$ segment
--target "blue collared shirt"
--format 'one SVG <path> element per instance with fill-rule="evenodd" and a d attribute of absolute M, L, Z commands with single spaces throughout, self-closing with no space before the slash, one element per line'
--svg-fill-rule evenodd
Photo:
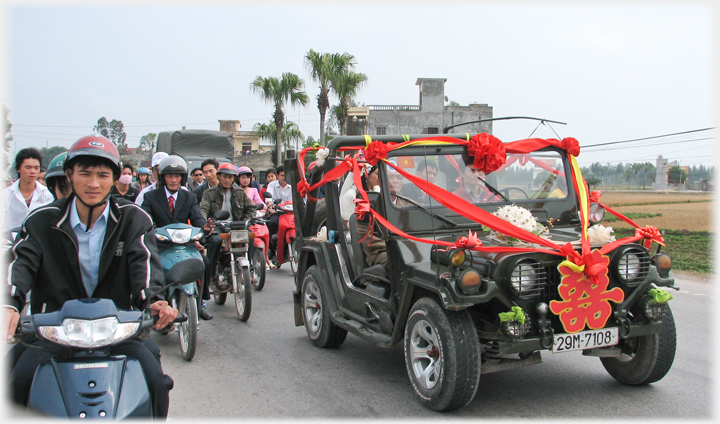
<path fill-rule="evenodd" d="M 70 220 L 71 226 L 75 233 L 78 240 L 78 254 L 81 270 L 83 282 L 89 297 L 91 297 L 98 283 L 98 273 L 101 251 L 107 227 L 109 212 L 108 202 L 106 203 L 102 214 L 96 221 L 94 225 L 90 230 L 86 232 L 86 225 L 79 217 L 76 205 L 76 198 L 71 203 Z"/>

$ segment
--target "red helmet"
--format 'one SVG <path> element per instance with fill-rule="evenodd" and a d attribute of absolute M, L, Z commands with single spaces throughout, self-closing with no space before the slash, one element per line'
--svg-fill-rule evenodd
<path fill-rule="evenodd" d="M 217 171 L 217 173 L 222 173 L 229 174 L 235 176 L 237 175 L 236 169 L 234 165 L 230 163 L 221 163 Z"/>
<path fill-rule="evenodd" d="M 95 134 L 82 137 L 71 146 L 67 153 L 67 158 L 64 165 L 64 169 L 70 169 L 73 165 L 74 159 L 80 156 L 94 156 L 107 159 L 110 163 L 115 175 L 119 175 L 121 167 L 120 157 L 116 146 L 108 138 Z"/>

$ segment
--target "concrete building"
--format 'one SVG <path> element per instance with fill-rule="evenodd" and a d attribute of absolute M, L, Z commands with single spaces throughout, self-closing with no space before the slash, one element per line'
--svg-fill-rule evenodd
<path fill-rule="evenodd" d="M 472 103 L 468 106 L 448 106 L 444 104 L 448 101 L 444 91 L 445 78 L 418 78 L 415 84 L 419 86 L 419 105 L 370 105 L 366 107 L 349 108 L 348 114 L 347 133 L 351 135 L 364 134 L 375 136 L 386 134 L 442 134 L 444 127 L 464 122 L 492 118 L 494 109 L 486 104 Z M 484 122 L 458 126 L 449 132 L 492 133 L 492 122 Z"/>
<path fill-rule="evenodd" d="M 259 181 L 265 183 L 265 170 L 273 166 L 271 149 L 275 147 L 272 145 L 268 146 L 261 144 L 259 135 L 253 131 L 240 131 L 241 124 L 239 120 L 218 120 L 220 126 L 219 130 L 232 133 L 234 141 L 234 156 L 233 163 L 238 166 L 248 166 L 254 170 Z"/>

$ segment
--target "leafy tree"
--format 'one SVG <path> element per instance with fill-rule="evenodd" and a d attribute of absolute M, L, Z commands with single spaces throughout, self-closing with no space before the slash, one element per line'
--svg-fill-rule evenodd
<path fill-rule="evenodd" d="M 354 68 L 355 64 L 355 57 L 347 52 L 341 54 L 337 53 L 319 53 L 310 48 L 305 57 L 305 62 L 306 66 L 310 72 L 312 80 L 319 83 L 320 92 L 317 96 L 317 103 L 320 114 L 320 139 L 324 146 L 325 134 L 325 126 L 326 112 L 330 105 L 329 94 L 332 87 L 332 81 L 336 76 Z"/>
<path fill-rule="evenodd" d="M 278 132 L 276 129 L 275 122 L 271 121 L 268 123 L 258 123 L 254 125 L 253 130 L 258 133 L 260 137 L 272 140 L 275 144 L 277 152 L 279 146 L 284 145 L 286 149 L 289 147 L 292 142 L 304 140 L 304 136 L 296 123 L 292 121 L 288 121 L 280 131 L 282 143 L 280 144 L 277 143 L 277 136 Z M 281 165 L 281 162 L 275 162 L 276 166 Z"/>
<path fill-rule="evenodd" d="M 9 110 L 4 104 L 5 120 L 5 142 L 3 146 L 4 157 L 3 169 L 9 169 L 11 165 L 10 162 L 10 153 L 12 145 L 12 141 L 14 140 L 11 130 L 12 129 L 12 125 L 9 119 Z"/>
<path fill-rule="evenodd" d="M 41 148 L 40 151 L 42 155 L 43 161 L 42 160 L 43 167 L 47 168 L 50 163 L 54 157 L 64 152 L 68 152 L 68 148 L 61 146 L 54 146 L 49 148 L 45 147 Z"/>
<path fill-rule="evenodd" d="M 273 116 L 276 131 L 276 164 L 282 164 L 282 151 L 280 143 L 277 143 L 277 140 L 282 140 L 281 132 L 285 124 L 285 113 L 284 109 L 287 103 L 291 106 L 299 105 L 306 106 L 308 99 L 307 94 L 303 91 L 304 81 L 294 73 L 282 73 L 282 78 L 272 77 L 265 77 L 257 76 L 250 86 L 252 91 L 260 95 L 265 101 L 274 105 L 275 109 Z"/>
<path fill-rule="evenodd" d="M 141 137 L 139 144 L 138 149 L 147 152 L 153 152 L 155 148 L 157 135 L 156 133 L 149 133 Z"/>
<path fill-rule="evenodd" d="M 124 131 L 124 124 L 120 121 L 113 119 L 109 123 L 105 117 L 101 117 L 93 128 L 95 132 L 107 138 L 113 142 L 117 148 L 120 154 L 124 154 L 127 148 L 126 141 L 127 135 Z"/>
<path fill-rule="evenodd" d="M 347 118 L 348 109 L 352 100 L 357 94 L 361 87 L 366 83 L 368 79 L 367 75 L 349 70 L 338 74 L 332 79 L 332 86 L 333 90 L 339 99 L 339 105 L 333 108 L 334 114 L 338 121 L 341 135 L 345 135 L 345 125 Z"/>
<path fill-rule="evenodd" d="M 601 184 L 602 184 L 602 180 L 599 178 L 595 177 L 591 177 L 586 179 L 586 182 L 591 190 L 595 187 Z"/>
<path fill-rule="evenodd" d="M 687 173 L 678 166 L 673 166 L 675 167 L 671 167 L 668 173 L 668 182 L 674 184 L 681 184 L 687 181 L 688 176 Z"/>

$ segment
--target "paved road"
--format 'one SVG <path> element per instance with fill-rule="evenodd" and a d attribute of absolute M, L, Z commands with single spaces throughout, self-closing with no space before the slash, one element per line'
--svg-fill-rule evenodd
<path fill-rule="evenodd" d="M 678 331 L 678 349 L 673 367 L 665 378 L 656 384 L 642 387 L 622 386 L 608 375 L 597 358 L 583 357 L 579 352 L 559 354 L 543 353 L 543 364 L 483 376 L 476 397 L 469 405 L 457 411 L 439 414 L 421 406 L 413 392 L 406 374 L 401 343 L 392 349 L 378 348 L 352 335 L 338 349 L 319 349 L 310 343 L 303 327 L 294 327 L 292 300 L 293 279 L 289 267 L 268 272 L 269 280 L 262 292 L 254 292 L 252 314 L 247 324 L 238 321 L 231 297 L 224 307 L 209 303 L 214 320 L 201 323 L 198 352 L 191 363 L 181 360 L 176 334 L 154 337 L 162 349 L 164 370 L 176 380 L 171 395 L 170 417 L 179 420 L 197 418 L 292 419 L 333 418 L 489 418 L 571 418 L 710 419 L 713 413 L 712 343 L 718 336 L 711 336 L 712 305 L 716 303 L 712 282 L 686 275 L 677 279 L 682 289 L 671 302 Z"/>

